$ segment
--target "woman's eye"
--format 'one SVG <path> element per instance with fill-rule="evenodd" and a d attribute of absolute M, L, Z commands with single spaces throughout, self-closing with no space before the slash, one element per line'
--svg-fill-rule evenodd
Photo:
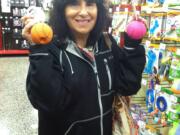
<path fill-rule="evenodd" d="M 87 6 L 95 6 L 96 4 L 97 3 L 91 2 L 87 2 Z"/>
<path fill-rule="evenodd" d="M 76 1 L 70 3 L 67 5 L 73 6 L 77 6 L 79 3 Z"/>

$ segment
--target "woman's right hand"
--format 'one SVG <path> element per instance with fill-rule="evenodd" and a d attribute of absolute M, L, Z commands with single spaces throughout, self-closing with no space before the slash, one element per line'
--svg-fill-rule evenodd
<path fill-rule="evenodd" d="M 22 37 L 26 39 L 28 42 L 33 43 L 32 41 L 31 32 L 31 28 L 34 27 L 32 26 L 38 22 L 33 18 L 35 17 L 28 15 L 26 15 L 22 17 L 21 20 L 24 27 L 23 26 L 22 33 Z"/>
<path fill-rule="evenodd" d="M 28 8 L 26 12 L 27 12 L 26 15 L 24 15 L 21 19 L 23 26 L 24 26 L 22 30 L 22 35 L 25 39 L 31 43 L 33 43 L 32 40 L 31 33 L 31 29 L 33 26 L 35 24 L 39 22 L 44 22 L 45 20 L 45 15 L 43 10 L 39 7 L 32 6 Z"/>

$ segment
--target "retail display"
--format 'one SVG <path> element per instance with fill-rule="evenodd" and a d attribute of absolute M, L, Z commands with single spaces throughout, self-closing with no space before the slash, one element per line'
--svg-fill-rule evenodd
<path fill-rule="evenodd" d="M 26 9 L 30 6 L 37 6 L 37 5 L 39 1 L 37 0 L 0 0 L 0 32 L 2 35 L 2 37 L 0 37 L 0 41 L 2 41 L 2 45 L 0 47 L 0 54 L 2 55 L 4 55 L 9 54 L 7 55 L 13 54 L 20 55 L 24 54 L 28 54 L 29 43 L 24 39 L 22 38 L 21 34 L 22 28 L 21 17 L 26 14 Z"/>
<path fill-rule="evenodd" d="M 126 110 L 134 120 L 134 126 L 138 131 L 137 135 L 161 135 L 164 127 L 168 128 L 170 132 L 166 132 L 166 135 L 180 135 L 180 58 L 180 0 L 158 0 L 109 0 L 109 13 L 112 20 L 108 30 L 108 32 L 112 34 L 117 43 L 122 47 L 124 43 L 123 37 L 125 31 L 133 39 L 141 39 L 143 36 L 142 44 L 146 50 L 146 63 L 143 75 L 142 84 L 142 89 L 145 95 L 136 95 L 132 97 L 132 104 L 129 110 Z M 45 15 L 41 12 L 40 8 L 36 8 L 38 0 L 0 0 L 0 54 L 28 54 L 29 43 L 21 37 L 22 26 L 20 18 L 33 9 L 27 7 L 33 7 L 39 11 L 30 12 L 36 14 L 38 23 L 31 28 L 31 33 L 33 42 L 42 44 L 50 42 L 52 40 L 53 32 L 51 28 L 45 23 Z M 129 23 L 129 21 L 135 12 L 139 12 L 139 14 L 147 20 L 147 24 L 148 30 L 142 22 L 136 21 Z M 125 127 L 132 128 L 129 125 Z"/>
<path fill-rule="evenodd" d="M 124 1 L 113 0 L 109 10 L 112 15 L 112 24 L 109 29 L 109 32 L 113 34 L 113 35 L 119 44 L 124 44 L 123 39 L 124 28 L 128 25 L 129 20 L 134 12 L 134 8 L 139 9 L 140 15 L 147 20 L 148 27 L 148 31 L 142 34 L 144 37 L 142 43 L 146 50 L 147 62 L 144 71 L 142 82 L 143 86 L 141 91 L 145 91 L 144 95 L 139 96 L 138 94 L 132 97 L 132 104 L 130 108 L 132 116 L 136 123 L 139 128 L 139 135 L 171 135 L 180 134 L 178 127 L 180 120 L 180 79 L 179 73 L 180 73 L 180 39 L 179 35 L 180 25 L 180 17 L 179 19 L 180 11 L 179 0 L 175 0 L 171 1 L 167 0 L 161 1 L 150 1 L 148 0 L 144 1 L 136 0 L 130 1 L 122 0 Z M 163 132 L 163 128 L 168 128 L 170 132 Z M 135 36 L 139 36 L 136 33 Z"/>

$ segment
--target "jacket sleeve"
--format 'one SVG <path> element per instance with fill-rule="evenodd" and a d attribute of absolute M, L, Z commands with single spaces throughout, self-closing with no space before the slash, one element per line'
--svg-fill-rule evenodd
<path fill-rule="evenodd" d="M 59 65 L 59 48 L 55 46 L 57 45 L 51 44 L 49 45 L 39 45 L 31 46 L 30 49 L 29 60 L 30 62 L 29 69 L 26 82 L 26 86 L 28 97 L 30 101 L 34 108 L 44 111 L 48 112 L 52 112 L 58 109 L 62 109 L 63 108 L 62 103 L 66 93 L 65 89 L 65 85 L 62 72 Z"/>
<path fill-rule="evenodd" d="M 112 51 L 114 56 L 115 72 L 115 81 L 114 88 L 117 92 L 119 94 L 125 96 L 136 94 L 141 87 L 142 72 L 143 72 L 146 61 L 145 54 L 145 50 L 143 46 L 141 45 L 140 44 L 141 40 L 134 40 L 130 39 L 125 33 L 125 44 L 123 48 L 120 48 L 112 38 L 112 42 L 113 40 L 112 47 Z"/>

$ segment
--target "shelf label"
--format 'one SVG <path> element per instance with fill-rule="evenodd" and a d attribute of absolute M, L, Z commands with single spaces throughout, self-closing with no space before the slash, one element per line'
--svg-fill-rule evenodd
<path fill-rule="evenodd" d="M 147 80 L 146 79 L 142 79 L 141 84 L 145 86 L 147 85 Z"/>
<path fill-rule="evenodd" d="M 160 43 L 159 49 L 164 50 L 166 49 L 166 44 L 162 43 Z"/>

